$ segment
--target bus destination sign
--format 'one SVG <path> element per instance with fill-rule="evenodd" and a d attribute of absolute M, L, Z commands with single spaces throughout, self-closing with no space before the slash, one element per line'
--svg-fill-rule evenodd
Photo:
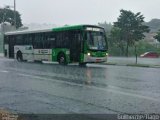
<path fill-rule="evenodd" d="M 102 29 L 98 28 L 91 27 L 87 27 L 86 30 L 89 31 L 102 31 Z"/>

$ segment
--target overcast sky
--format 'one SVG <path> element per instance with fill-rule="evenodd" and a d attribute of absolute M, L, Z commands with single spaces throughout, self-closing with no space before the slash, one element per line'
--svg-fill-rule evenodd
<path fill-rule="evenodd" d="M 145 17 L 145 21 L 149 21 L 153 18 L 160 18 L 160 0 L 16 0 L 17 6 L 17 11 L 19 11 L 22 17 L 22 22 L 25 23 L 40 23 L 55 24 L 59 25 L 70 24 L 96 24 L 99 22 L 103 22 L 105 21 L 109 23 L 110 22 L 115 22 L 120 14 L 120 9 L 130 10 L 134 12 L 134 13 L 139 12 L 141 12 Z M 13 6 L 13 1 L 15 0 L 0 0 L 0 7 L 4 7 L 5 5 L 9 5 Z"/>

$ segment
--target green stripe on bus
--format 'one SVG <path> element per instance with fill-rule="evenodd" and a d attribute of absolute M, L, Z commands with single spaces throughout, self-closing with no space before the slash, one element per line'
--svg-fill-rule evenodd
<path fill-rule="evenodd" d="M 74 26 L 67 26 L 56 28 L 54 28 L 51 30 L 56 32 L 59 31 L 70 30 L 83 29 L 83 25 L 76 25 Z"/>

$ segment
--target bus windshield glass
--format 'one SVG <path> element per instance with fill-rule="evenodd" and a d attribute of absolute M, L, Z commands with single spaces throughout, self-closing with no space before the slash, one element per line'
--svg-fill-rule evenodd
<path fill-rule="evenodd" d="M 86 33 L 87 37 L 87 41 L 89 48 L 89 49 L 94 50 L 107 50 L 107 46 L 105 38 L 104 32 L 96 31 L 87 31 L 87 35 Z"/>

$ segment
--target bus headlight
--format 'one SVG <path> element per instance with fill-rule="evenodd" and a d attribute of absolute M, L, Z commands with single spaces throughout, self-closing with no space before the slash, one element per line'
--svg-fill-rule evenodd
<path fill-rule="evenodd" d="M 92 53 L 87 53 L 88 56 L 92 55 L 90 54 Z"/>

